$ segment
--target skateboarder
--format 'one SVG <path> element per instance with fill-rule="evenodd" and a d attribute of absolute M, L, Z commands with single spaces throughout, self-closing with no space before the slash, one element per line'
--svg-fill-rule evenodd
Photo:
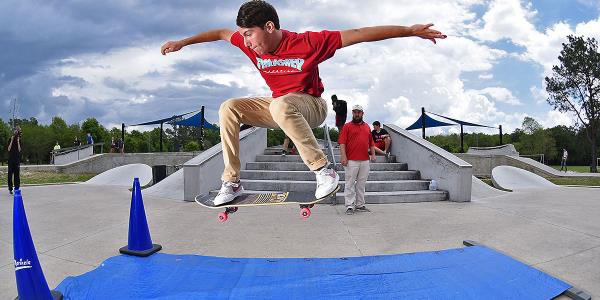
<path fill-rule="evenodd" d="M 315 198 L 323 198 L 335 190 L 338 185 L 339 177 L 320 148 L 311 129 L 321 125 L 327 116 L 327 103 L 321 96 L 325 88 L 319 76 L 318 65 L 333 56 L 338 49 L 358 43 L 383 40 L 391 38 L 416 36 L 434 42 L 447 36 L 430 28 L 434 24 L 405 26 L 386 26 L 370 27 L 340 31 L 329 31 L 297 33 L 281 29 L 278 16 L 274 7 L 265 1 L 255 0 L 244 3 L 239 9 L 236 21 L 237 30 L 223 29 L 210 30 L 179 41 L 169 41 L 160 48 L 162 54 L 178 51 L 186 45 L 224 40 L 239 48 L 244 54 L 248 56 L 272 91 L 272 97 L 251 97 L 230 99 L 222 103 L 219 112 L 220 130 L 225 168 L 222 177 L 223 184 L 213 203 L 222 204 L 229 202 L 242 193 L 243 189 L 240 182 L 239 137 L 240 123 L 269 128 L 281 128 L 293 142 L 304 162 L 316 175 L 317 186 L 315 194 Z"/>

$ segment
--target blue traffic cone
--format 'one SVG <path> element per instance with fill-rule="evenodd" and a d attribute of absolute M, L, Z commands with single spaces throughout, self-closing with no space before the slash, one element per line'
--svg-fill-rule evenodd
<path fill-rule="evenodd" d="M 129 224 L 128 245 L 119 249 L 119 252 L 123 254 L 146 257 L 162 249 L 162 246 L 157 244 L 153 244 L 150 235 L 146 218 L 142 197 L 139 178 L 134 178 L 131 203 Z"/>
<path fill-rule="evenodd" d="M 62 299 L 63 297 L 61 293 L 57 291 L 50 291 L 38 259 L 28 224 L 24 208 L 21 191 L 17 188 L 14 192 L 13 219 L 13 239 L 14 261 L 15 272 L 18 294 L 17 299 L 25 300 L 32 299 Z"/>

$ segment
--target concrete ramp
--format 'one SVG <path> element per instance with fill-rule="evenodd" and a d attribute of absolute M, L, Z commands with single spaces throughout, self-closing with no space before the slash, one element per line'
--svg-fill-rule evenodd
<path fill-rule="evenodd" d="M 145 186 L 152 182 L 152 169 L 150 166 L 143 164 L 129 164 L 123 166 L 117 167 L 104 172 L 94 177 L 83 183 L 83 184 L 102 185 L 110 185 L 131 187 L 135 177 L 139 178 L 141 186 Z"/>
<path fill-rule="evenodd" d="M 557 187 L 555 184 L 538 175 L 522 169 L 510 166 L 497 166 L 492 171 L 492 179 L 494 186 L 498 188 L 516 191 L 521 190 L 540 189 Z"/>
<path fill-rule="evenodd" d="M 472 178 L 472 186 L 471 199 L 474 200 L 495 197 L 504 195 L 508 193 L 508 192 L 497 189 L 491 186 L 474 176 Z"/>
<path fill-rule="evenodd" d="M 152 196 L 176 200 L 184 200 L 184 185 L 183 168 L 182 168 L 164 179 L 156 184 L 148 188 L 143 190 L 143 196 Z"/>
<path fill-rule="evenodd" d="M 501 155 L 518 156 L 519 154 L 513 144 L 506 144 L 504 145 L 492 147 L 470 147 L 467 152 L 467 154 L 484 155 Z"/>

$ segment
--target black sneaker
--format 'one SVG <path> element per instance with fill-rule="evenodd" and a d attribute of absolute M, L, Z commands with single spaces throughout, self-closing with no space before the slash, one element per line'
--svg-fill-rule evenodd
<path fill-rule="evenodd" d="M 346 215 L 353 215 L 354 213 L 354 209 L 350 207 L 349 206 L 346 210 Z"/>
<path fill-rule="evenodd" d="M 287 151 L 286 150 L 282 150 L 281 156 L 286 156 L 287 155 Z"/>
<path fill-rule="evenodd" d="M 369 212 L 371 211 L 367 208 L 365 207 L 367 206 L 362 206 L 360 207 L 356 207 L 355 210 L 357 212 Z"/>
<path fill-rule="evenodd" d="M 12 196 L 13 193 L 13 190 L 9 190 L 9 192 Z"/>

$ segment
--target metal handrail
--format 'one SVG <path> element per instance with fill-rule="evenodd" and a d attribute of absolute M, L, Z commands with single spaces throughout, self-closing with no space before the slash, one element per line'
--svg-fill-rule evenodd
<path fill-rule="evenodd" d="M 335 160 L 335 156 L 333 150 L 333 148 L 331 140 L 329 133 L 329 129 L 326 123 L 324 126 L 324 134 L 326 142 L 325 148 L 329 149 L 328 150 L 327 153 L 328 151 L 327 155 L 330 156 L 332 164 L 333 164 L 333 169 L 337 171 L 337 164 Z"/>
<path fill-rule="evenodd" d="M 329 134 L 329 128 L 326 123 L 324 126 L 324 135 L 326 142 L 325 148 L 327 148 L 327 156 L 331 156 L 331 161 L 333 165 L 333 169 L 337 171 L 337 164 L 335 160 L 335 155 L 334 153 L 330 135 Z M 335 197 L 330 198 L 332 199 L 331 205 L 333 206 L 337 205 L 337 197 L 333 196 Z"/>

